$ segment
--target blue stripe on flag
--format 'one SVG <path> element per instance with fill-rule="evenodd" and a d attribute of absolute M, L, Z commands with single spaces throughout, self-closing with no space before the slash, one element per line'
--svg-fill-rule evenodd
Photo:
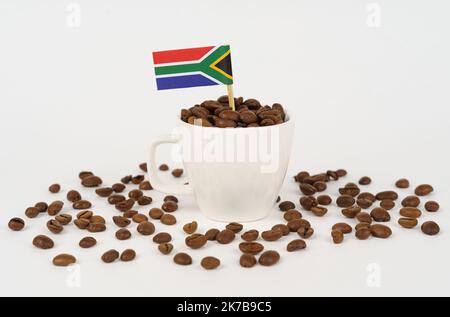
<path fill-rule="evenodd" d="M 192 75 L 188 75 L 168 77 L 157 78 L 157 89 L 162 90 L 193 87 L 206 86 L 218 85 L 218 83 L 209 79 L 201 74 L 196 74 Z"/>

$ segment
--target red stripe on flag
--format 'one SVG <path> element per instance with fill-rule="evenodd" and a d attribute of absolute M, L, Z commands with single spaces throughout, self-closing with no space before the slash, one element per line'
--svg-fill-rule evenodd
<path fill-rule="evenodd" d="M 153 52 L 153 56 L 154 64 L 161 64 L 178 62 L 195 61 L 200 59 L 212 49 L 214 48 L 214 46 L 205 47 L 184 49 L 182 49 L 165 51 Z"/>

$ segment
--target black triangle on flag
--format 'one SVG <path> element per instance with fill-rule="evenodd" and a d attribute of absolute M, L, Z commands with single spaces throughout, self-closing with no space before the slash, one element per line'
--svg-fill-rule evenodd
<path fill-rule="evenodd" d="M 214 66 L 221 70 L 225 73 L 232 77 L 232 70 L 231 57 L 231 53 L 228 54 L 216 64 Z"/>

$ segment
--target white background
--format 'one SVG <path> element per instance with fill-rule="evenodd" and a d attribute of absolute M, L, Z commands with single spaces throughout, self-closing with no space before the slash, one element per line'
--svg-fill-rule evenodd
<path fill-rule="evenodd" d="M 81 11 L 81 25 L 73 28 L 69 1 L 44 0 L 40 1 L 2 0 L 0 6 L 0 188 L 1 195 L 0 228 L 1 272 L 0 295 L 147 295 L 266 296 L 361 295 L 450 295 L 449 218 L 449 143 L 450 26 L 448 1 L 379 0 L 239 1 L 111 1 L 78 1 Z M 237 241 L 227 246 L 208 244 L 206 248 L 191 252 L 195 262 L 191 267 L 177 267 L 169 257 L 159 255 L 150 238 L 135 235 L 128 243 L 115 240 L 110 218 L 117 213 L 109 206 L 95 201 L 94 211 L 108 218 L 109 230 L 98 235 L 99 245 L 91 250 L 80 250 L 77 245 L 83 234 L 72 226 L 59 236 L 51 235 L 57 244 L 54 250 L 44 251 L 32 248 L 31 241 L 36 234 L 47 233 L 45 217 L 27 221 L 26 230 L 18 233 L 10 232 L 6 225 L 10 217 L 23 215 L 25 208 L 41 200 L 50 201 L 66 195 L 52 196 L 46 191 L 49 184 L 59 181 L 65 189 L 81 189 L 76 176 L 81 169 L 92 169 L 110 185 L 126 174 L 138 173 L 137 164 L 146 159 L 149 141 L 153 136 L 170 132 L 180 108 L 224 94 L 224 86 L 156 92 L 151 53 L 156 50 L 230 43 L 232 50 L 236 94 L 257 98 L 266 103 L 280 102 L 297 116 L 296 139 L 288 176 L 282 194 L 283 199 L 298 201 L 299 191 L 290 176 L 303 169 L 315 172 L 344 167 L 350 172 L 345 181 L 356 181 L 360 176 L 369 175 L 374 179 L 369 191 L 390 189 L 397 178 L 408 177 L 414 185 L 430 182 L 436 188 L 431 198 L 441 202 L 441 211 L 422 217 L 438 221 L 443 232 L 437 237 L 424 236 L 418 229 L 407 231 L 396 224 L 398 208 L 392 211 L 394 236 L 388 240 L 359 241 L 349 235 L 341 246 L 332 245 L 329 234 L 331 225 L 344 219 L 336 206 L 322 219 L 304 212 L 317 231 L 305 251 L 289 254 L 283 250 L 291 237 L 265 246 L 281 251 L 282 261 L 272 268 L 257 267 L 247 270 L 239 267 Z M 196 219 L 202 231 L 224 225 L 205 220 L 190 197 L 182 197 L 177 215 L 180 224 Z M 98 258 L 109 248 L 122 249 L 134 247 L 139 254 L 136 262 L 105 265 Z M 51 258 L 62 251 L 77 255 L 80 265 L 74 272 L 51 266 Z M 198 264 L 205 255 L 217 255 L 222 261 L 221 269 L 207 273 Z M 157 223 L 157 229 L 172 232 L 176 251 L 184 250 L 180 225 L 169 229 Z M 245 227 L 261 229 L 282 221 L 281 214 L 275 210 L 269 219 Z M 381 10 L 380 25 L 373 24 L 371 3 Z M 160 206 L 162 195 L 151 191 L 155 206 Z M 331 184 L 330 193 L 337 194 L 338 184 Z M 84 196 L 95 200 L 92 191 L 86 191 Z M 401 190 L 401 197 L 408 193 L 412 190 Z"/>

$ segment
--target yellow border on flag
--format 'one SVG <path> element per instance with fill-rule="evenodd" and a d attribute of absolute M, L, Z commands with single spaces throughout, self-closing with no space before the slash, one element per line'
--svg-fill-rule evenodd
<path fill-rule="evenodd" d="M 226 73 L 222 70 L 216 67 L 215 65 L 216 65 L 222 60 L 230 54 L 230 50 L 229 50 L 226 52 L 220 57 L 210 65 L 211 68 L 220 73 L 229 79 L 233 80 L 233 77 Z"/>

